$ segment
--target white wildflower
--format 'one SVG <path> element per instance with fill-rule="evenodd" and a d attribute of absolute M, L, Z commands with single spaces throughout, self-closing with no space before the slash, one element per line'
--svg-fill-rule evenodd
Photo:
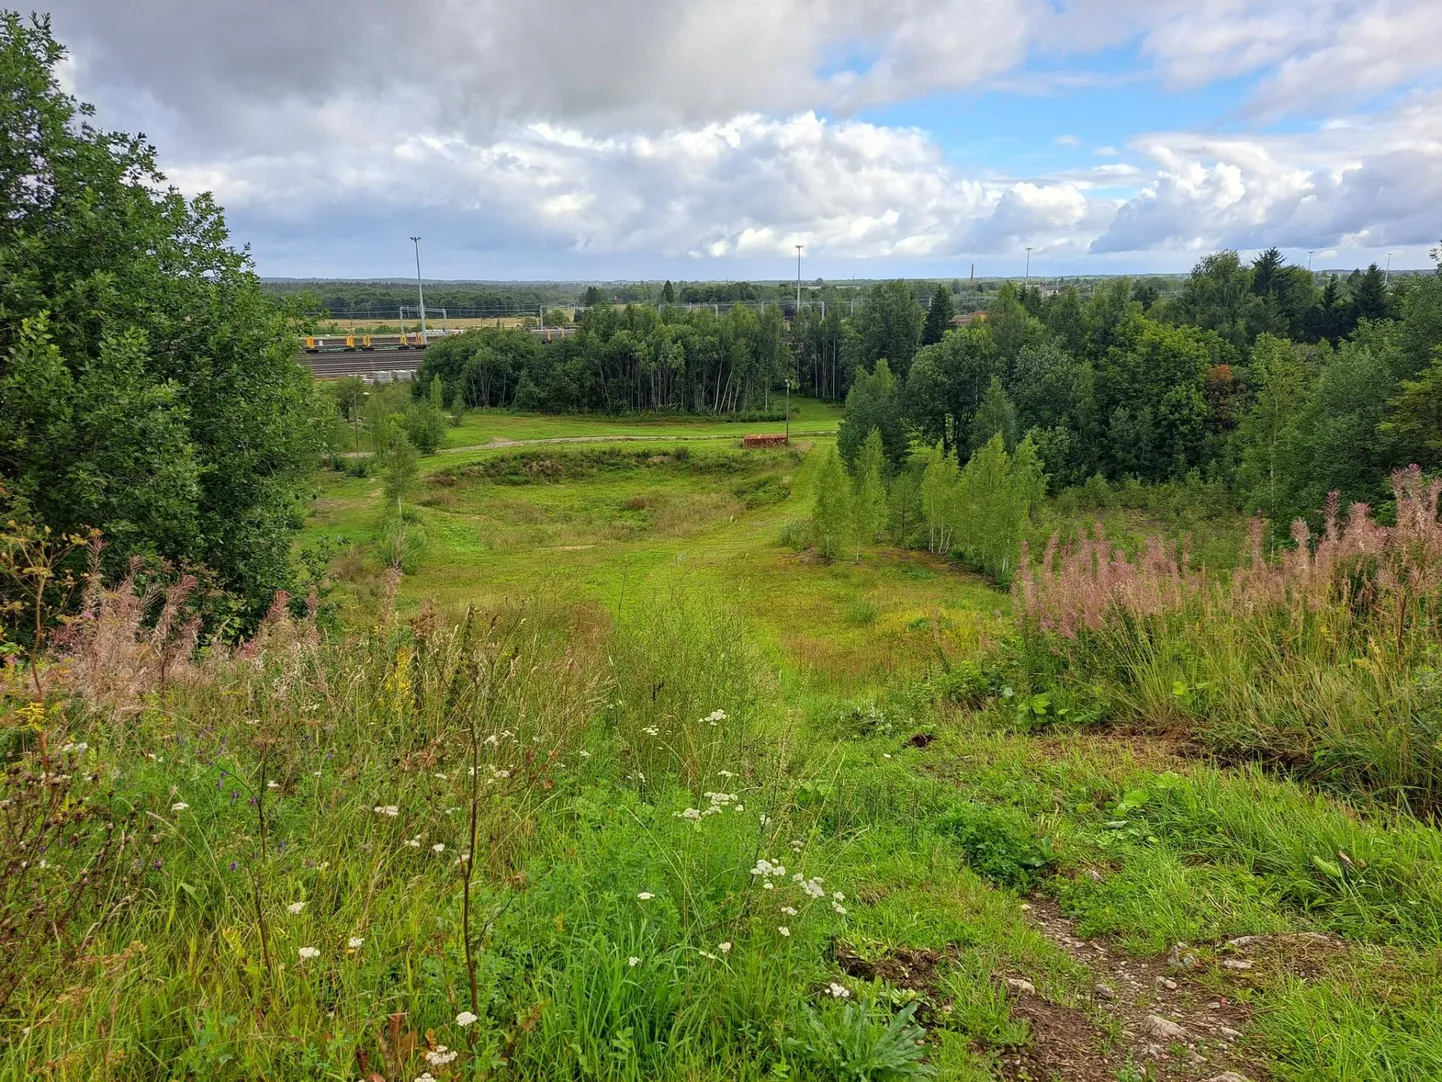
<path fill-rule="evenodd" d="M 478 1021 L 478 1016 L 470 1011 L 462 1011 L 455 1017 L 455 1023 L 463 1028 L 471 1025 Z"/>
<path fill-rule="evenodd" d="M 818 899 L 825 897 L 825 893 L 822 882 L 819 878 L 813 878 L 805 881 L 802 885 L 802 889 L 808 896 Z"/>
<path fill-rule="evenodd" d="M 737 776 L 734 772 L 727 770 L 718 771 L 717 776 L 728 779 L 733 778 Z"/>
<path fill-rule="evenodd" d="M 850 990 L 844 986 L 834 981 L 828 985 L 828 991 L 831 996 L 835 998 L 849 998 L 851 994 Z"/>
<path fill-rule="evenodd" d="M 763 881 L 762 887 L 766 890 L 774 890 L 774 884 L 770 879 Z"/>
<path fill-rule="evenodd" d="M 363 937 L 350 937 L 347 942 L 347 946 L 353 950 L 357 950 L 361 948 L 365 941 Z"/>
<path fill-rule="evenodd" d="M 628 957 L 628 966 L 634 967 L 640 964 L 641 958 L 634 956 Z"/>
<path fill-rule="evenodd" d="M 690 821 L 699 821 L 702 816 L 702 812 L 698 809 L 692 808 L 686 808 L 683 812 L 675 813 L 676 816 Z"/>
<path fill-rule="evenodd" d="M 287 911 L 292 915 L 297 915 L 301 913 L 304 908 L 306 903 L 303 901 L 298 901 L 288 904 L 286 907 Z"/>
<path fill-rule="evenodd" d="M 299 948 L 299 957 L 301 961 L 313 959 L 319 956 L 321 952 L 316 948 L 308 946 Z"/>
<path fill-rule="evenodd" d="M 845 896 L 843 892 L 835 891 L 832 896 L 835 901 L 840 902 L 845 901 Z"/>
<path fill-rule="evenodd" d="M 729 953 L 732 948 L 732 943 L 729 941 L 719 943 L 718 948 L 723 954 Z"/>
<path fill-rule="evenodd" d="M 450 1050 L 445 1045 L 438 1045 L 435 1049 L 427 1052 L 425 1058 L 430 1065 L 437 1066 L 445 1066 L 457 1058 L 458 1052 Z"/>
<path fill-rule="evenodd" d="M 379 805 L 373 808 L 374 813 L 390 817 L 394 817 L 398 816 L 399 810 L 398 806 L 392 805 L 381 806 Z"/>
<path fill-rule="evenodd" d="M 440 843 L 438 842 L 431 847 L 433 852 L 438 853 L 438 854 L 444 852 L 446 847 L 444 843 Z"/>
<path fill-rule="evenodd" d="M 832 907 L 835 912 L 840 915 L 846 915 L 847 911 L 845 907 L 839 903 L 833 902 Z"/>
<path fill-rule="evenodd" d="M 592 757 L 590 752 L 585 750 L 581 750 L 577 752 L 579 756 L 584 759 L 589 759 Z"/>
<path fill-rule="evenodd" d="M 637 894 L 638 900 L 645 901 L 652 900 L 655 896 L 652 892 L 644 891 Z"/>
<path fill-rule="evenodd" d="M 409 839 L 403 844 L 409 847 L 418 849 L 421 845 L 420 836 L 416 836 L 415 838 Z"/>
<path fill-rule="evenodd" d="M 782 937 L 790 938 L 790 929 L 784 926 L 782 926 L 777 929 L 779 933 Z"/>
<path fill-rule="evenodd" d="M 267 784 L 267 789 L 278 789 L 280 786 L 278 782 L 274 780 L 270 780 Z"/>
<path fill-rule="evenodd" d="M 659 729 L 654 726 L 647 726 L 642 729 L 643 732 L 653 737 L 659 735 Z"/>
<path fill-rule="evenodd" d="M 796 916 L 798 912 L 794 907 L 788 906 L 783 906 L 780 910 L 782 913 L 788 916 Z"/>

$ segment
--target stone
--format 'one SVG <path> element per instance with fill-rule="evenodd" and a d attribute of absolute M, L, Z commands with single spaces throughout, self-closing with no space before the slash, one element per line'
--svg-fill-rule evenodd
<path fill-rule="evenodd" d="M 1031 982 L 1024 979 L 1016 978 L 1006 978 L 1005 982 L 1008 989 L 1017 994 L 1036 995 L 1036 988 Z"/>
<path fill-rule="evenodd" d="M 1179 942 L 1172 947 L 1168 953 L 1167 961 L 1169 966 L 1176 968 L 1197 969 L 1200 965 L 1200 960 L 1195 952 L 1184 943 Z"/>
<path fill-rule="evenodd" d="M 1222 1073 L 1205 1080 L 1205 1082 L 1252 1082 L 1247 1077 L 1236 1072 L 1230 1071 L 1226 1071 Z"/>
<path fill-rule="evenodd" d="M 1236 960 L 1230 959 L 1223 961 L 1222 966 L 1227 969 L 1240 971 L 1252 969 L 1254 964 L 1251 960 Z"/>
<path fill-rule="evenodd" d="M 1114 989 L 1107 985 L 1099 982 L 1094 988 L 1094 993 L 1098 998 L 1106 1000 L 1112 1000 L 1116 998 L 1116 993 Z"/>
<path fill-rule="evenodd" d="M 1186 1029 L 1177 1023 L 1156 1014 L 1151 1014 L 1146 1017 L 1143 1023 L 1143 1029 L 1149 1035 L 1159 1040 L 1168 1041 L 1176 1041 L 1185 1040 L 1188 1035 Z"/>

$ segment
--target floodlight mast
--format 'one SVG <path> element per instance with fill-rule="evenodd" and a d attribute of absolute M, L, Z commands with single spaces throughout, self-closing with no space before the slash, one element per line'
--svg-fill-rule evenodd
<path fill-rule="evenodd" d="M 419 243 L 422 237 L 414 235 L 410 237 L 415 246 L 415 251 L 421 335 L 422 344 L 424 344 L 427 331 L 426 327 L 425 310 L 419 251 Z"/>

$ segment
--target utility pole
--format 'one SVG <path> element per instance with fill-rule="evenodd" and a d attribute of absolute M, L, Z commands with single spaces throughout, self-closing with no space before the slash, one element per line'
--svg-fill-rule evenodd
<path fill-rule="evenodd" d="M 802 244 L 795 245 L 797 253 L 797 276 L 796 299 L 796 318 L 799 318 L 801 303 L 801 258 L 803 246 Z"/>
<path fill-rule="evenodd" d="M 788 377 L 785 381 L 786 398 L 785 417 L 785 426 L 786 440 L 789 446 L 789 393 L 792 380 Z"/>
<path fill-rule="evenodd" d="M 414 235 L 409 238 L 414 242 L 417 273 L 418 295 L 420 310 L 421 344 L 424 345 L 426 341 L 426 325 L 423 286 L 419 253 L 419 243 L 422 238 Z"/>

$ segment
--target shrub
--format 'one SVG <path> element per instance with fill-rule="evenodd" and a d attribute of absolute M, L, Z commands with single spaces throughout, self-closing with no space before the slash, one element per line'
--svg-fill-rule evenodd
<path fill-rule="evenodd" d="M 1057 861 L 1050 840 L 1038 837 L 1031 828 L 1029 819 L 1021 811 L 973 803 L 957 805 L 937 823 L 937 832 L 950 838 L 959 846 L 968 864 L 979 874 L 996 883 L 1022 891 L 1029 889 L 1038 879 L 1051 871 Z"/>

